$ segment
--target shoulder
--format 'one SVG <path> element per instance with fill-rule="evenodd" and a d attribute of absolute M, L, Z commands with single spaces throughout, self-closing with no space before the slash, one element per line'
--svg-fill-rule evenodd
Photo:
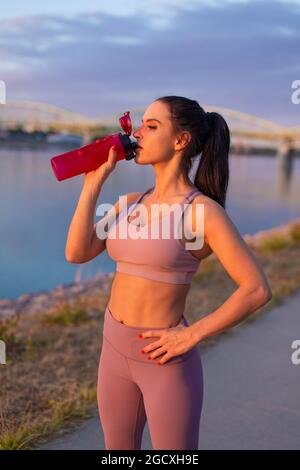
<path fill-rule="evenodd" d="M 208 196 L 199 193 L 195 196 L 191 202 L 190 206 L 193 208 L 193 214 L 194 214 L 198 205 L 203 207 L 204 213 L 206 218 L 210 218 L 210 219 L 214 217 L 222 214 L 226 214 L 226 212 L 222 206 L 217 202 Z"/>
<path fill-rule="evenodd" d="M 209 234 L 210 233 L 225 223 L 230 224 L 231 222 L 229 217 L 225 209 L 217 202 L 208 196 L 201 194 L 197 194 L 193 199 L 191 204 L 192 210 L 192 225 L 193 231 L 196 231 L 197 229 L 196 219 L 198 215 L 203 217 L 205 238 L 207 242 Z M 198 213 L 198 207 L 200 208 Z"/>
<path fill-rule="evenodd" d="M 203 194 L 197 194 L 193 199 L 192 204 L 193 208 L 195 208 L 197 204 L 202 204 L 204 209 L 205 215 L 211 219 L 212 218 L 216 216 L 221 216 L 222 214 L 225 215 L 226 213 L 225 209 L 217 202 L 210 197 Z"/>
<path fill-rule="evenodd" d="M 144 193 L 142 192 L 130 192 L 132 193 L 128 193 L 120 195 L 119 195 L 118 199 L 114 204 L 115 209 L 117 213 L 127 204 L 128 207 L 131 203 L 132 203 L 138 200 L 138 198 Z"/>
<path fill-rule="evenodd" d="M 127 202 L 127 204 L 129 204 L 137 200 L 143 193 L 144 192 L 130 192 L 132 193 L 127 193 L 122 195 L 122 196 Z"/>

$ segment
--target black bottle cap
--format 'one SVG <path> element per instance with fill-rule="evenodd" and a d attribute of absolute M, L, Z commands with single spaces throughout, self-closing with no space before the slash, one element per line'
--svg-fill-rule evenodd
<path fill-rule="evenodd" d="M 122 143 L 124 149 L 125 155 L 125 159 L 128 160 L 135 158 L 136 154 L 136 152 L 135 152 L 138 147 L 138 146 L 137 142 L 131 141 L 130 137 L 126 134 L 123 134 L 119 133 L 119 137 Z"/>

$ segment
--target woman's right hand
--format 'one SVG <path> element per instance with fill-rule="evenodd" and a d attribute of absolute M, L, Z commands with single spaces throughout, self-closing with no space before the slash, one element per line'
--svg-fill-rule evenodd
<path fill-rule="evenodd" d="M 90 185 L 96 187 L 103 184 L 110 174 L 115 168 L 117 160 L 117 155 L 116 146 L 114 145 L 110 147 L 107 161 L 102 164 L 95 170 L 90 171 L 85 174 L 84 181 L 84 185 Z"/>

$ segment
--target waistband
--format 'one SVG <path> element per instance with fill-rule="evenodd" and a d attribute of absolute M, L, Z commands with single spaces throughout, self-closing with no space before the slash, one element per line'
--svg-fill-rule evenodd
<path fill-rule="evenodd" d="M 126 325 L 123 323 L 115 319 L 107 304 L 104 315 L 103 334 L 104 338 L 121 354 L 130 359 L 156 366 L 158 361 L 166 352 L 152 360 L 148 360 L 148 355 L 141 352 L 144 347 L 158 340 L 159 337 L 152 336 L 154 337 L 140 338 L 138 336 L 140 332 L 156 330 L 167 329 L 169 328 L 151 327 L 138 327 Z M 163 365 L 165 366 L 182 362 L 189 357 L 196 351 L 196 346 L 188 351 L 180 355 L 172 357 Z M 182 324 L 188 327 L 190 325 L 183 314 L 179 324 Z"/>
<path fill-rule="evenodd" d="M 172 283 L 177 284 L 190 284 L 197 269 L 189 272 L 183 271 L 169 271 L 155 270 L 148 265 L 141 265 L 134 263 L 122 261 L 117 261 L 116 271 L 117 271 L 135 275 L 145 277 L 151 280 L 156 280 L 156 281 Z M 199 264 L 195 257 L 195 263 Z"/>

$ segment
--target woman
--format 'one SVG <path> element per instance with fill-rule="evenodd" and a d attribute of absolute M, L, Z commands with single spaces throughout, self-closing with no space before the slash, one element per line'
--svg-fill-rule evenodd
<path fill-rule="evenodd" d="M 93 221 L 97 199 L 103 184 L 116 165 L 116 154 L 111 147 L 108 161 L 98 169 L 86 174 L 82 191 L 69 231 L 66 247 L 66 259 L 72 263 L 84 263 L 94 258 L 107 248 L 108 253 L 118 264 L 104 318 L 103 340 L 98 372 L 98 403 L 106 449 L 140 449 L 143 429 L 147 418 L 153 449 L 197 449 L 203 397 L 203 380 L 202 365 L 198 345 L 202 340 L 236 324 L 270 300 L 271 294 L 267 280 L 259 264 L 225 211 L 225 199 L 229 176 L 228 163 L 230 136 L 227 124 L 220 114 L 205 112 L 197 102 L 184 97 L 168 96 L 157 99 L 147 108 L 140 127 L 133 133 L 140 146 L 135 159 L 137 164 L 152 164 L 156 178 L 155 186 L 142 193 L 129 193 L 125 198 L 130 210 L 121 201 L 115 203 L 112 210 L 95 225 Z M 213 251 L 238 286 L 237 290 L 218 309 L 190 325 L 183 314 L 191 280 L 199 266 L 200 260 L 209 256 Z M 150 209 L 157 203 L 180 208 L 180 224 L 174 222 L 175 211 L 169 210 L 169 237 L 154 237 L 150 229 L 163 224 L 165 217 L 155 217 Z M 193 184 L 189 176 L 194 157 L 201 154 Z M 122 228 L 127 230 L 124 237 L 111 229 Z M 139 238 L 131 234 L 141 231 Z"/>

